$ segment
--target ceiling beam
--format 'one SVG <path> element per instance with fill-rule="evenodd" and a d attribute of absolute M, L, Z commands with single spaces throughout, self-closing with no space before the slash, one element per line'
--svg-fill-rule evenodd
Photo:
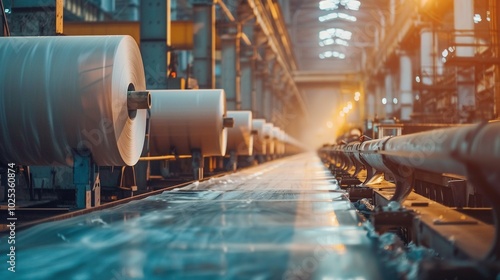
<path fill-rule="evenodd" d="M 293 76 L 295 81 L 298 85 L 309 84 L 313 83 L 316 84 L 320 83 L 325 84 L 354 83 L 359 83 L 362 79 L 361 73 L 357 72 L 348 72 L 318 71 L 294 71 Z"/>

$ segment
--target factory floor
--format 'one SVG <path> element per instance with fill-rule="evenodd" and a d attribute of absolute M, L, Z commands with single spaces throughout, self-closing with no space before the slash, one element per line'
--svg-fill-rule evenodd
<path fill-rule="evenodd" d="M 386 278 L 373 241 L 369 236 L 361 218 L 335 180 L 315 154 L 301 154 L 243 170 L 237 173 L 213 179 L 118 206 L 65 220 L 42 224 L 16 232 L 16 279 L 220 279 L 379 279 Z M 0 279 L 13 279 L 10 271 L 0 270 Z M 6 245 L 8 237 L 3 237 L 0 242 Z"/>

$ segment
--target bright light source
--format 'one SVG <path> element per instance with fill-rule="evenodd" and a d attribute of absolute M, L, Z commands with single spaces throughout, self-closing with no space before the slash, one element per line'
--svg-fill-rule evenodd
<path fill-rule="evenodd" d="M 451 46 L 449 48 L 448 46 L 448 51 L 451 53 L 455 51 L 455 47 Z"/>
<path fill-rule="evenodd" d="M 341 53 L 337 51 L 326 51 L 318 55 L 321 59 L 330 58 L 334 58 L 343 59 L 345 58 L 345 54 Z"/>
<path fill-rule="evenodd" d="M 343 110 L 343 112 L 347 114 L 349 112 L 349 108 L 348 107 L 344 107 Z"/>
<path fill-rule="evenodd" d="M 415 97 L 416 100 L 419 100 L 420 98 L 419 94 L 418 96 L 417 94 Z"/>
<path fill-rule="evenodd" d="M 351 10 L 359 10 L 361 3 L 360 1 L 354 0 L 324 0 L 319 2 L 319 8 L 322 10 L 334 10 L 339 9 L 341 5 L 342 6 L 346 9 Z"/>
<path fill-rule="evenodd" d="M 397 98 L 393 98 L 393 102 L 394 104 L 398 104 L 398 99 Z"/>
<path fill-rule="evenodd" d="M 348 105 L 347 106 L 349 110 L 353 108 L 353 106 L 352 102 L 348 102 Z"/>
<path fill-rule="evenodd" d="M 475 14 L 473 18 L 475 24 L 476 22 L 476 24 L 482 21 L 482 18 L 480 14 Z"/>
<path fill-rule="evenodd" d="M 337 39 L 329 38 L 319 42 L 320 47 L 321 46 L 334 45 L 349 46 L 348 42 L 344 40 L 340 39 Z"/>
<path fill-rule="evenodd" d="M 447 49 L 445 49 L 444 51 L 443 49 L 442 56 L 442 57 L 446 58 L 447 57 L 449 53 Z"/>
<path fill-rule="evenodd" d="M 347 5 L 345 5 L 346 8 L 350 10 L 359 10 L 360 5 L 361 5 L 360 1 L 350 0 L 352 1 L 347 0 L 347 1 L 345 0 L 340 2 L 347 2 Z"/>
<path fill-rule="evenodd" d="M 382 104 L 385 104 L 383 105 L 387 104 L 387 99 L 385 98 L 382 99 Z"/>
<path fill-rule="evenodd" d="M 339 38 L 345 40 L 350 40 L 352 36 L 352 32 L 344 30 L 345 29 L 335 28 L 328 28 L 330 29 L 323 30 L 319 32 L 319 39 L 321 40 L 325 40 L 331 38 Z"/>
<path fill-rule="evenodd" d="M 336 3 L 333 1 L 324 0 L 319 2 L 319 8 L 322 10 L 333 10 L 338 8 L 338 3 Z"/>
<path fill-rule="evenodd" d="M 327 21 L 329 20 L 340 19 L 348 21 L 355 22 L 357 21 L 357 18 L 354 16 L 349 15 L 344 13 L 331 13 L 323 16 L 321 16 L 317 19 L 321 22 Z"/>
<path fill-rule="evenodd" d="M 419 83 L 421 82 L 421 80 L 419 76 L 416 76 L 415 79 L 416 82 Z"/>
<path fill-rule="evenodd" d="M 329 128 L 333 128 L 333 123 L 330 121 L 329 120 L 326 124 L 327 127 Z"/>
<path fill-rule="evenodd" d="M 6 7 L 4 11 L 5 13 L 6 14 L 11 14 L 11 9 L 7 8 Z"/>
<path fill-rule="evenodd" d="M 355 101 L 359 101 L 360 100 L 360 96 L 361 94 L 359 91 L 355 92 L 354 97 L 354 99 Z"/>

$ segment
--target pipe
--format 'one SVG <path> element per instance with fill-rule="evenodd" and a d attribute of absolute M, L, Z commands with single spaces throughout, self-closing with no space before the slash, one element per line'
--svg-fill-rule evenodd
<path fill-rule="evenodd" d="M 142 157 L 138 160 L 141 161 L 148 161 L 165 160 L 172 160 L 181 159 L 190 158 L 193 156 L 189 155 L 165 155 L 161 156 L 154 156 Z"/>
<path fill-rule="evenodd" d="M 127 104 L 128 110 L 149 109 L 151 108 L 151 96 L 149 91 L 128 91 L 127 96 Z"/>

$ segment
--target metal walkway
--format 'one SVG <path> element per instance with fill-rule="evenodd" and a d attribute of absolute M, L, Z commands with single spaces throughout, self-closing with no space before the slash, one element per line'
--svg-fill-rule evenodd
<path fill-rule="evenodd" d="M 115 207 L 66 220 L 43 224 L 18 232 L 16 238 L 16 279 L 221 279 L 381 279 L 382 273 L 373 245 L 353 207 L 315 154 L 304 154 L 264 164 L 230 175 L 213 179 Z M 0 279 L 12 279 L 12 273 L 3 268 L 0 273 Z M 8 241 L 3 237 L 2 245 Z"/>

